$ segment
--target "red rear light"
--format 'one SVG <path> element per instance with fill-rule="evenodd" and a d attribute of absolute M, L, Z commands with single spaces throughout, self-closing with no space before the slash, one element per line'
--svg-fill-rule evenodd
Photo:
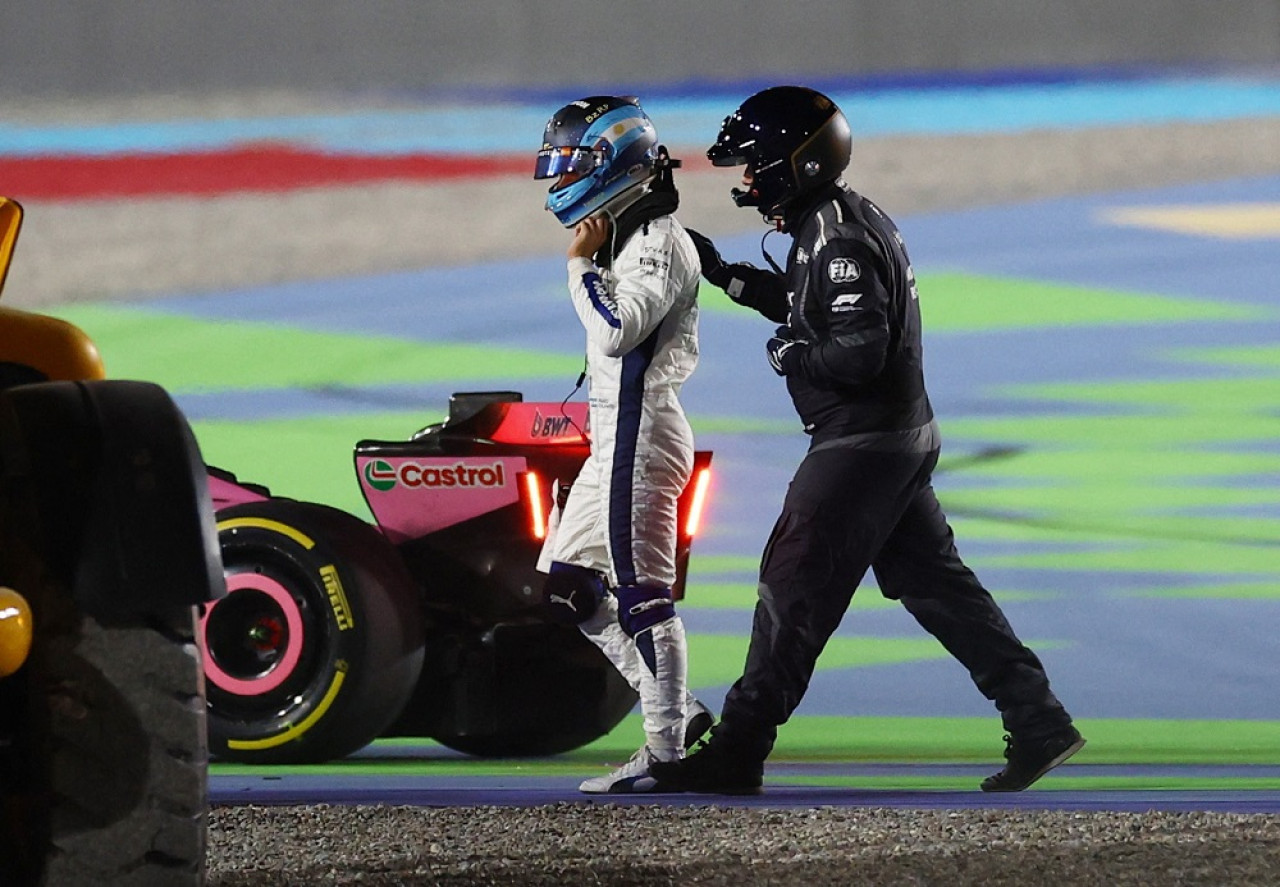
<path fill-rule="evenodd" d="M 547 530 L 547 513 L 540 478 L 535 472 L 529 471 L 525 473 L 525 486 L 530 508 L 530 528 L 534 538 L 541 540 L 545 539 Z"/>
<path fill-rule="evenodd" d="M 707 491 L 711 476 L 709 468 L 702 468 L 696 472 L 693 482 L 694 486 L 689 510 L 685 525 L 685 535 L 691 537 L 695 535 L 699 527 L 703 509 L 705 504 Z"/>

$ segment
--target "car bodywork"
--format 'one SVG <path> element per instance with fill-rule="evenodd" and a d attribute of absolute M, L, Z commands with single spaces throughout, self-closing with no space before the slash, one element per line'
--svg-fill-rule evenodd
<path fill-rule="evenodd" d="M 354 450 L 354 470 L 377 531 L 353 517 L 317 505 L 277 499 L 268 491 L 213 468 L 211 482 L 227 569 L 229 596 L 208 610 L 204 626 L 213 751 L 221 757 L 247 763 L 304 763 L 347 754 L 378 736 L 425 735 L 463 752 L 488 756 L 550 754 L 578 747 L 609 732 L 635 704 L 634 692 L 595 647 L 574 628 L 550 619 L 543 606 L 537 560 L 559 496 L 565 493 L 590 451 L 586 404 L 525 402 L 516 391 L 454 394 L 448 418 L 403 441 L 359 441 Z M 693 479 L 680 499 L 676 597 L 683 596 L 691 545 L 709 480 L 710 452 L 697 452 Z M 384 697 L 376 705 L 366 698 L 374 685 Z M 377 655 L 385 660 L 372 669 L 366 660 Z"/>

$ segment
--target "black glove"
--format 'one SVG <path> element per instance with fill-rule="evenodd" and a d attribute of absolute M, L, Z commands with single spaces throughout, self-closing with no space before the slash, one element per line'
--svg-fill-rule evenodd
<path fill-rule="evenodd" d="M 777 328 L 774 336 L 769 339 L 766 344 L 766 350 L 768 359 L 775 372 L 781 376 L 788 376 L 797 369 L 804 349 L 809 346 L 807 340 L 795 338 L 793 332 L 789 326 L 783 325 Z"/>
<path fill-rule="evenodd" d="M 723 259 L 711 240 L 696 230 L 685 228 L 687 232 L 695 245 L 700 261 L 703 276 L 712 284 L 723 289 L 728 286 L 733 276 L 729 266 Z"/>

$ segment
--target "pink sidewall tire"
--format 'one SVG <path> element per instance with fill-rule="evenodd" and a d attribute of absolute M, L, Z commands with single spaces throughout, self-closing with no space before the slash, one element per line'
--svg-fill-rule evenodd
<path fill-rule="evenodd" d="M 398 716 L 414 690 L 422 664 L 424 623 L 420 595 L 394 547 L 373 527 L 350 514 L 323 505 L 272 498 L 219 511 L 218 532 L 229 593 L 206 610 L 198 632 L 205 657 L 210 753 L 219 759 L 252 764 L 318 763 L 343 757 L 372 742 Z"/>

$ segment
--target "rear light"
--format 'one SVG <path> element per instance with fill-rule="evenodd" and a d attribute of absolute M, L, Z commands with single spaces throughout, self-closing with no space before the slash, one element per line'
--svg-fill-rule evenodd
<path fill-rule="evenodd" d="M 693 493 L 689 510 L 685 525 L 685 535 L 691 537 L 695 535 L 699 527 L 711 476 L 709 468 L 702 468 L 695 473 Z"/>
<path fill-rule="evenodd" d="M 526 491 L 529 503 L 530 513 L 530 529 L 534 537 L 539 540 L 545 539 L 547 530 L 547 512 L 540 479 L 537 473 L 529 471 L 524 474 Z"/>

